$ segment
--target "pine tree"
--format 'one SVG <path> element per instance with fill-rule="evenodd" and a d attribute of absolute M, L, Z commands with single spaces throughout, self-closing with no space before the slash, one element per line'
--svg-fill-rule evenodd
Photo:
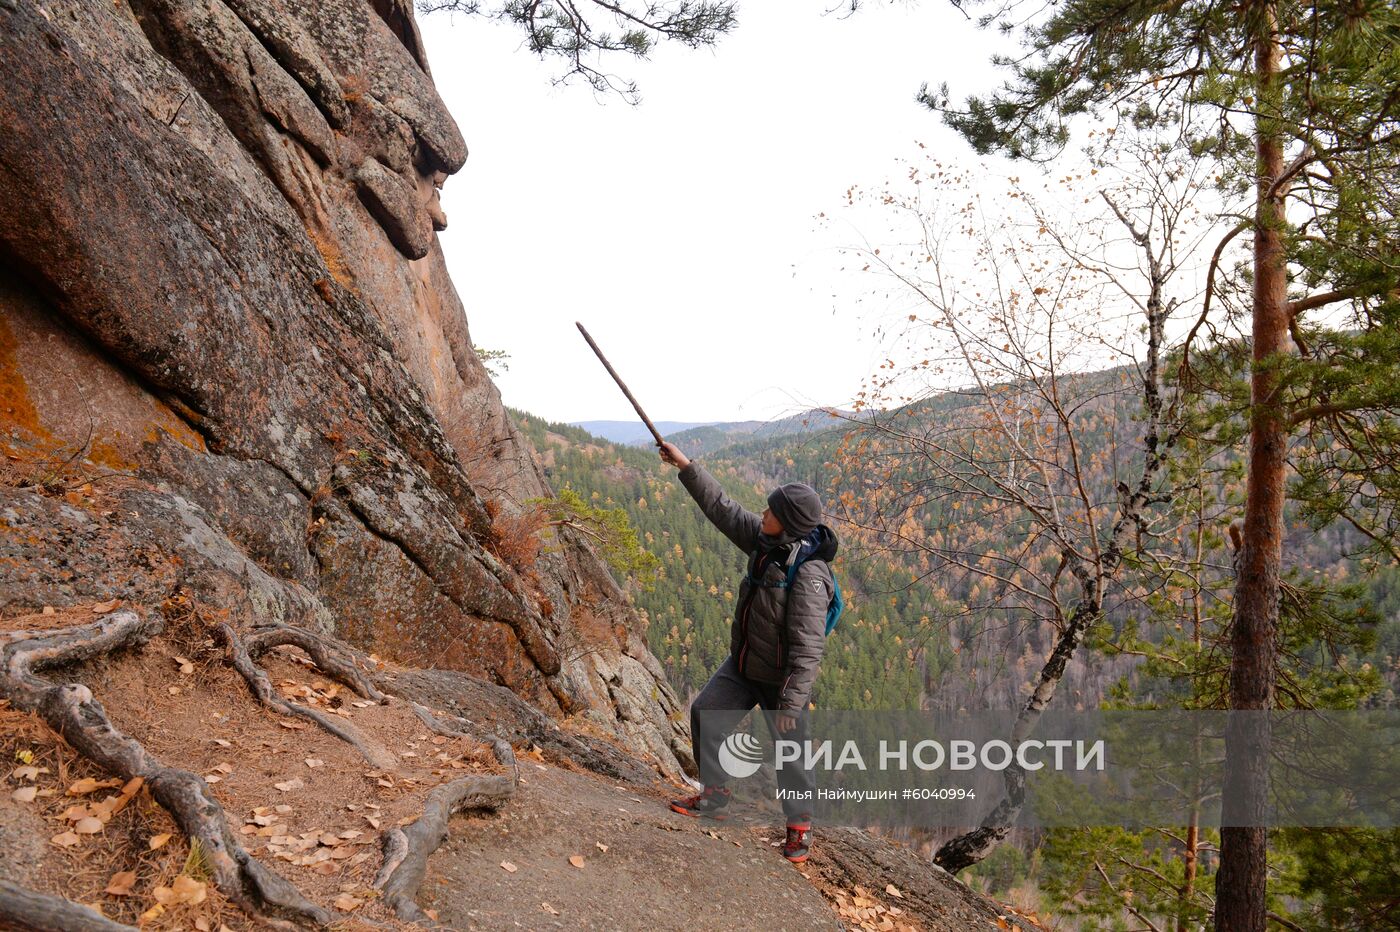
<path fill-rule="evenodd" d="M 1070 117 L 1145 94 L 1159 108 L 1177 108 L 1187 128 L 1207 112 L 1219 118 L 1217 137 L 1191 140 L 1204 154 L 1220 159 L 1225 179 L 1252 181 L 1250 219 L 1230 232 L 1215 256 L 1240 232 L 1251 233 L 1249 458 L 1246 500 L 1231 631 L 1230 700 L 1234 710 L 1268 710 L 1274 701 L 1286 475 L 1290 433 L 1299 425 L 1342 406 L 1364 436 L 1366 413 L 1395 411 L 1397 283 L 1394 187 L 1400 78 L 1400 14 L 1393 4 L 1372 1 L 1301 4 L 1282 0 L 1254 0 L 1226 5 L 1198 0 L 1105 2 L 1101 0 L 1068 0 L 1027 30 L 1031 52 L 1022 59 L 1001 61 L 1013 74 L 1003 89 L 988 99 L 972 98 L 964 110 L 949 110 L 947 90 L 922 96 L 981 152 L 1000 150 L 1022 158 L 1042 158 L 1068 143 Z M 1263 828 L 1223 828 L 1216 928 L 1254 932 L 1265 929 L 1266 833 Z M 1303 330 L 1308 313 L 1351 301 L 1362 337 L 1333 336 L 1335 343 L 1352 349 L 1361 338 L 1389 347 L 1386 379 L 1349 371 L 1347 349 L 1330 360 L 1307 356 L 1312 368 L 1291 365 L 1290 347 L 1311 354 Z M 1226 802 L 1235 820 L 1259 825 L 1265 803 L 1262 777 L 1267 735 L 1235 732 L 1227 744 Z M 1290 267 L 1309 292 L 1289 298 Z M 1302 410 L 1290 404 L 1300 395 L 1330 398 Z M 1243 114 L 1252 120 L 1244 129 L 1232 122 Z M 1380 452 L 1358 443 L 1364 457 Z M 1303 219 L 1290 220 L 1290 205 Z"/>

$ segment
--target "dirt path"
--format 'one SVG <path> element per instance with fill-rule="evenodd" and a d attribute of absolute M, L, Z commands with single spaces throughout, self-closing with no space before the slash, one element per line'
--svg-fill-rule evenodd
<path fill-rule="evenodd" d="M 737 818 L 723 823 L 696 820 L 668 811 L 661 796 L 554 767 L 522 761 L 523 784 L 511 804 L 493 816 L 454 819 L 450 839 L 434 857 L 420 899 L 453 928 L 480 930 L 522 929 L 675 930 L 715 929 L 834 930 L 842 928 L 828 903 L 800 872 L 751 829 L 765 824 Z M 573 854 L 585 858 L 582 869 L 569 864 Z M 513 873 L 500 866 L 503 861 L 517 866 Z M 766 834 L 781 839 L 780 827 Z"/>

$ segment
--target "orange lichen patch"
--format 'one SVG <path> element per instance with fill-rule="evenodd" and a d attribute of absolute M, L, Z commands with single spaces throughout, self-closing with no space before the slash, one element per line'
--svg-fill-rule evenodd
<path fill-rule="evenodd" d="M 93 463 L 120 471 L 130 471 L 135 469 L 137 464 L 122 456 L 117 446 L 100 439 L 94 439 L 91 443 L 88 450 L 87 459 Z"/>
<path fill-rule="evenodd" d="M 0 316 L 0 425 L 20 429 L 38 438 L 47 438 L 49 434 L 40 423 L 37 411 L 30 400 L 27 386 L 18 366 L 16 351 L 18 343 L 4 319 Z"/>
<path fill-rule="evenodd" d="M 365 96 L 369 89 L 368 81 L 363 75 L 355 74 L 350 74 L 341 78 L 340 82 L 344 99 L 349 103 L 357 102 Z"/>
<path fill-rule="evenodd" d="M 353 274 L 337 246 L 329 239 L 316 230 L 309 227 L 306 230 L 308 237 L 321 256 L 333 278 L 342 286 L 358 294 L 354 284 Z"/>
<path fill-rule="evenodd" d="M 190 450 L 200 453 L 207 453 L 207 447 L 203 437 L 189 426 L 166 407 L 158 402 L 157 423 L 148 430 L 145 436 L 146 443 L 159 443 L 162 432 Z"/>

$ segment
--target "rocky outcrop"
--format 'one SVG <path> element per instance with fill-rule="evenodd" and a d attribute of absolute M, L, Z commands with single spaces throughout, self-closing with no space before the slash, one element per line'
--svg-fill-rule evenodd
<path fill-rule="evenodd" d="M 0 0 L 0 453 L 0 612 L 116 597 L 151 606 L 181 590 L 211 612 L 329 630 L 359 646 L 414 666 L 462 671 L 506 687 L 551 716 L 583 716 L 668 774 L 678 772 L 683 736 L 678 702 L 635 628 L 636 615 L 587 543 L 564 530 L 536 556 L 510 539 L 529 498 L 550 493 L 528 442 L 515 430 L 472 347 L 466 316 L 447 274 L 435 232 L 445 226 L 437 189 L 467 158 L 463 139 L 433 86 L 409 3 L 398 0 L 333 0 L 315 5 L 271 0 Z"/>

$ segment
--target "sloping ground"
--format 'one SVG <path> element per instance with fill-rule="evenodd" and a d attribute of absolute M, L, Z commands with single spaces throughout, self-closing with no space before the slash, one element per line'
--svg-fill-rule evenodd
<path fill-rule="evenodd" d="M 739 929 L 928 929 L 1009 928 L 1012 917 L 907 852 L 856 831 L 820 830 L 814 859 L 802 868 L 787 863 L 776 849 L 782 829 L 756 810 L 738 809 L 726 823 L 700 822 L 668 811 L 664 799 L 679 790 L 605 737 L 568 731 L 500 687 L 458 673 L 398 667 L 329 639 L 250 652 L 285 706 L 272 708 L 254 697 L 217 620 L 175 600 L 140 618 L 107 602 L 1 620 L 0 753 L 17 764 L 7 770 L 0 814 L 0 926 L 9 927 L 19 888 L 47 896 L 37 928 L 258 928 L 219 873 L 220 852 L 181 833 L 183 822 L 161 794 L 159 768 L 177 768 L 208 797 L 201 817 L 227 820 L 233 841 L 225 853 L 288 881 L 316 913 L 267 912 L 263 918 L 295 925 L 336 924 L 336 928 L 399 927 L 415 917 L 456 928 Z M 148 780 L 98 767 L 75 751 L 99 714 L 142 747 Z M 26 673 L 20 665 L 27 652 L 115 624 L 141 623 L 150 637 L 69 663 L 55 653 Z M 27 710 L 27 686 L 51 690 L 81 682 L 96 700 L 60 741 L 52 731 L 48 706 Z M 466 781 L 504 789 L 499 798 L 467 800 L 465 814 L 443 822 L 444 847 L 430 815 L 433 798 Z M 395 900 L 393 869 L 404 853 L 395 840 L 401 830 L 428 860 L 425 883 L 410 877 L 406 904 Z M 58 918 L 54 909 L 65 902 L 89 904 L 118 925 L 102 924 L 93 910 Z M 301 710 L 318 712 L 354 741 L 331 734 Z M 244 646 L 287 629 L 239 631 Z"/>
<path fill-rule="evenodd" d="M 595 775 L 523 760 L 521 785 L 510 806 L 491 816 L 464 815 L 454 826 L 452 839 L 435 855 L 422 895 L 453 928 L 485 930 L 527 928 L 659 930 L 734 929 L 811 930 L 834 929 L 917 930 L 952 932 L 956 930 L 1034 928 L 1008 910 L 981 897 L 909 851 L 855 829 L 817 829 L 812 860 L 798 867 L 781 857 L 782 823 L 736 802 L 733 817 L 720 823 L 677 815 L 664 804 L 675 788 L 603 781 Z M 581 856 L 581 868 L 569 861 Z"/>
<path fill-rule="evenodd" d="M 525 928 L 673 930 L 714 929 L 832 930 L 840 928 L 832 909 L 797 869 L 741 822 L 703 822 L 671 812 L 655 789 L 615 782 L 523 760 L 522 779 L 515 805 L 490 818 L 464 817 L 454 828 L 454 836 L 435 858 L 423 898 L 454 928 L 489 930 Z M 569 863 L 572 856 L 582 857 L 582 868 Z"/>

